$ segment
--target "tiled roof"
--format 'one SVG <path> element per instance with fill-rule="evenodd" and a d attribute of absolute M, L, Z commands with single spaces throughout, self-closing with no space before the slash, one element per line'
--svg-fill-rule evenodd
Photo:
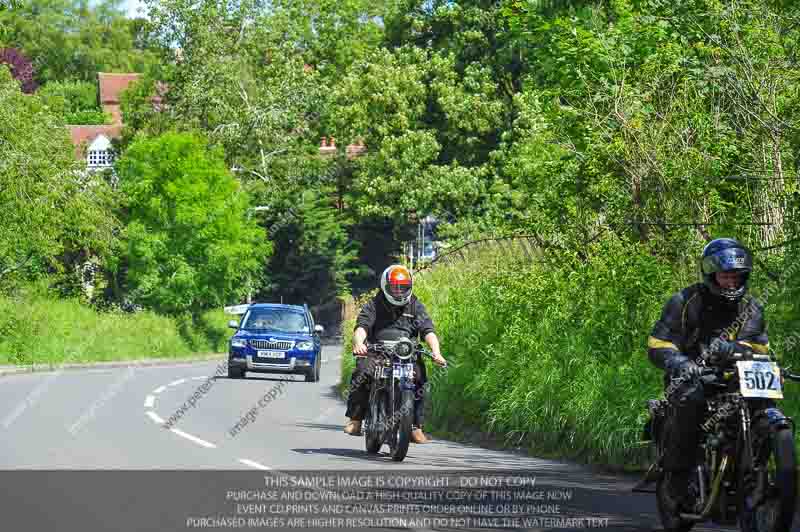
<path fill-rule="evenodd" d="M 124 73 L 120 74 L 108 73 L 98 73 L 100 105 L 107 104 L 120 103 L 119 99 L 122 92 L 133 82 L 139 79 L 141 75 L 137 73 Z"/>
<path fill-rule="evenodd" d="M 75 147 L 75 154 L 76 158 L 81 159 L 85 156 L 84 151 L 85 147 L 91 144 L 97 136 L 102 134 L 110 139 L 117 138 L 121 135 L 122 129 L 122 124 L 115 125 L 74 125 L 68 126 L 70 133 L 72 142 Z"/>

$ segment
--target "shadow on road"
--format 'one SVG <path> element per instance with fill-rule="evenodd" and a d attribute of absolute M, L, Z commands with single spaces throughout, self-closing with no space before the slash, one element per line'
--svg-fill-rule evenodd
<path fill-rule="evenodd" d="M 362 449 L 328 448 L 296 448 L 291 451 L 301 454 L 321 454 L 343 458 L 347 458 L 373 462 L 378 461 L 384 461 L 391 456 L 385 453 L 371 454 Z"/>
<path fill-rule="evenodd" d="M 339 393 L 338 387 L 337 385 L 333 385 L 328 387 L 326 391 L 322 392 L 320 395 L 322 398 L 343 401 L 342 397 Z"/>
<path fill-rule="evenodd" d="M 320 430 L 328 430 L 338 432 L 342 432 L 342 426 L 335 424 L 327 424 L 319 423 L 307 422 L 305 423 L 298 423 L 291 425 L 297 427 L 301 427 Z"/>
<path fill-rule="evenodd" d="M 290 375 L 282 377 L 280 376 L 267 377 L 260 375 L 254 375 L 246 375 L 241 378 L 232 378 L 226 375 L 217 375 L 213 377 L 213 380 L 226 380 L 248 382 L 262 382 L 266 381 L 277 382 L 295 382 L 304 384 L 305 382 L 302 376 Z"/>

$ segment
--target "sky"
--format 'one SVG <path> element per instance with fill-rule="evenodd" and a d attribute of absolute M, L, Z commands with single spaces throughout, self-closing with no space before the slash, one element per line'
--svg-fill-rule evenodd
<path fill-rule="evenodd" d="M 145 6 L 143 0 L 124 0 L 123 5 L 125 6 L 128 18 L 133 18 L 137 15 L 137 11 L 140 7 L 144 8 Z M 140 16 L 146 16 L 143 12 Z"/>

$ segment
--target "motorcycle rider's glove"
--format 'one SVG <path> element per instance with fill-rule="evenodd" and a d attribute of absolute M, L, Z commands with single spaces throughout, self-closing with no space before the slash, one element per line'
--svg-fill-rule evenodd
<path fill-rule="evenodd" d="M 742 350 L 737 342 L 731 341 L 720 341 L 712 345 L 714 350 L 713 353 L 716 363 L 725 364 L 731 360 L 735 352 Z"/>
<path fill-rule="evenodd" d="M 720 341 L 716 349 L 716 352 L 721 355 L 726 357 L 730 357 L 735 352 L 737 347 L 736 342 L 730 341 Z"/>
<path fill-rule="evenodd" d="M 684 376 L 688 378 L 695 378 L 701 376 L 702 369 L 696 362 L 683 355 L 676 355 L 667 360 L 666 367 L 673 378 Z"/>

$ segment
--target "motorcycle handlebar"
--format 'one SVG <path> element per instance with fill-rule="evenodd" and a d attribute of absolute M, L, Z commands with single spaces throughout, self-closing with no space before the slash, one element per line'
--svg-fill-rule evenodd
<path fill-rule="evenodd" d="M 378 343 L 371 343 L 365 342 L 365 347 L 366 345 L 368 351 L 371 351 L 379 353 L 385 352 L 388 350 L 382 344 Z M 419 354 L 425 355 L 433 359 L 433 354 L 422 346 L 417 344 L 414 348 L 414 353 Z M 441 367 L 447 369 L 447 363 L 440 366 Z"/>

